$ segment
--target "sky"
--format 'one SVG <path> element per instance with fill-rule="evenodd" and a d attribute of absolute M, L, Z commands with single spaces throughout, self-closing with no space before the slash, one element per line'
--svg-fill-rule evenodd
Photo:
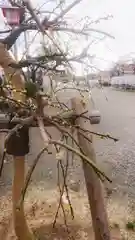
<path fill-rule="evenodd" d="M 74 25 L 75 22 L 81 18 L 87 16 L 93 20 L 104 17 L 108 15 L 114 16 L 108 20 L 104 21 L 100 21 L 100 23 L 92 24 L 91 27 L 97 29 L 110 33 L 116 39 L 112 39 L 107 37 L 101 41 L 98 40 L 96 44 L 92 45 L 89 50 L 89 53 L 96 56 L 94 63 L 97 67 L 101 69 L 105 69 L 111 66 L 116 61 L 120 58 L 126 58 L 131 55 L 135 56 L 135 32 L 134 28 L 135 16 L 135 0 L 82 0 L 82 2 L 75 7 L 66 17 Z M 72 44 L 73 51 L 77 53 L 81 51 L 82 47 L 84 47 L 86 43 L 84 39 L 79 38 L 79 41 Z M 42 0 L 32 0 L 32 4 L 36 7 L 40 5 L 46 1 Z M 0 30 L 2 30 L 4 26 L 3 21 L 2 15 L 0 12 Z M 94 35 L 92 32 L 92 35 L 88 41 L 92 40 L 94 36 L 102 38 L 104 36 L 100 34 Z M 46 7 L 51 10 L 52 4 L 48 4 L 41 9 L 46 9 Z M 37 43 L 36 41 L 33 48 L 35 52 L 35 48 Z M 66 2 L 70 3 L 72 0 L 67 0 Z M 0 3 L 5 1 L 4 0 L 0 0 Z M 78 68 L 78 71 L 81 71 L 81 68 Z"/>

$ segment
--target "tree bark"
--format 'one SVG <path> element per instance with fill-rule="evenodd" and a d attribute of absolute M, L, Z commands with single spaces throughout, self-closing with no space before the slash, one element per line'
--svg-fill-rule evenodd
<path fill-rule="evenodd" d="M 25 171 L 25 157 L 21 157 L 17 156 L 19 157 L 13 157 L 14 165 L 14 176 L 12 192 L 13 200 L 13 215 L 14 227 L 16 235 L 18 238 L 18 240 L 34 240 L 34 236 L 29 230 L 25 217 L 23 203 L 21 206 L 20 210 L 17 210 L 17 205 L 21 195 L 21 191 L 23 187 L 24 183 Z M 19 70 L 14 69 L 10 67 L 9 66 L 10 63 L 16 63 L 16 62 L 9 53 L 6 48 L 4 44 L 0 43 L 0 64 L 3 68 L 6 75 L 8 79 L 16 90 L 18 90 L 17 92 L 13 92 L 12 95 L 13 99 L 17 100 L 24 102 L 25 100 L 25 95 L 20 93 L 19 91 L 21 91 L 25 89 L 24 84 L 24 80 L 21 74 L 21 71 Z"/>
<path fill-rule="evenodd" d="M 101 182 L 97 175 L 94 171 L 92 167 L 91 167 L 84 161 L 82 161 L 83 168 L 86 185 L 87 193 L 91 212 L 93 228 L 94 228 L 95 240 L 109 240 L 111 239 L 110 234 L 109 227 L 106 210 L 105 208 L 103 194 L 101 183 Z M 92 135 L 85 133 L 85 135 L 91 139 L 91 143 L 85 138 L 80 134 L 82 130 L 78 130 L 78 139 L 80 147 L 84 154 L 90 158 L 93 162 L 96 162 L 96 156 L 93 145 L 92 140 Z M 76 114 L 79 115 L 85 111 L 83 104 L 80 99 L 78 99 L 74 98 L 73 100 L 72 98 L 72 106 Z M 82 128 L 86 130 L 91 130 L 91 126 L 89 121 L 85 119 L 80 117 L 81 118 L 77 118 L 76 123 L 77 124 Z M 87 117 L 89 116 L 86 113 Z"/>
<path fill-rule="evenodd" d="M 18 238 L 18 240 L 34 240 L 34 238 L 33 234 L 29 231 L 25 217 L 24 208 L 23 202 L 21 205 L 19 209 L 17 209 L 17 205 L 19 201 L 21 195 L 21 191 L 24 186 L 25 174 L 25 164 L 24 157 L 14 157 L 14 174 L 12 191 L 13 209 L 13 216 L 14 228 L 16 235 Z"/>

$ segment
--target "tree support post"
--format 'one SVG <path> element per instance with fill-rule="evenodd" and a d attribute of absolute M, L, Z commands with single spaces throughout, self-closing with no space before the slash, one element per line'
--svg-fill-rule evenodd
<path fill-rule="evenodd" d="M 111 240 L 108 221 L 104 201 L 102 188 L 100 179 L 99 178 L 93 169 L 89 164 L 84 161 L 82 161 L 83 168 L 86 185 L 86 186 L 91 213 L 92 219 L 93 229 L 94 227 L 95 240 Z M 90 134 L 85 133 L 85 135 L 91 139 L 91 143 L 81 134 L 81 130 L 78 129 L 78 139 L 80 148 L 83 153 L 87 156 L 94 162 L 96 162 L 96 156 L 93 145 L 92 140 L 92 135 Z M 72 102 L 72 107 L 77 115 L 81 115 L 81 113 L 85 112 L 84 106 L 80 99 L 75 98 L 71 100 Z M 90 130 L 91 126 L 89 121 L 83 118 L 80 117 L 76 119 L 76 124 L 80 126 L 82 129 L 86 130 Z"/>

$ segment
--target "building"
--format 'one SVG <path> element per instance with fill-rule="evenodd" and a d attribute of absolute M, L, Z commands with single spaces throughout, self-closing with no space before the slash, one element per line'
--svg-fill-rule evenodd
<path fill-rule="evenodd" d="M 114 67 L 111 72 L 112 72 L 112 76 L 120 76 L 126 74 L 135 74 L 135 63 L 131 63 L 125 62 L 126 63 L 122 62 L 118 62 Z"/>

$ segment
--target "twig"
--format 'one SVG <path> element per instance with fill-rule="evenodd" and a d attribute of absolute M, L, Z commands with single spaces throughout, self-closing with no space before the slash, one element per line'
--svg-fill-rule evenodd
<path fill-rule="evenodd" d="M 66 129 L 65 127 L 61 126 L 56 122 L 52 120 L 47 119 L 49 120 L 48 121 L 60 131 L 60 132 L 65 134 L 69 136 L 76 145 L 78 148 L 79 146 L 79 145 L 75 138 L 73 137 L 71 133 L 67 130 Z"/>
<path fill-rule="evenodd" d="M 68 150 L 67 153 L 67 157 L 65 171 L 64 168 L 61 161 L 60 160 L 60 164 L 62 171 L 62 172 L 64 183 L 63 183 L 65 187 L 67 200 L 68 200 L 69 205 L 72 218 L 73 220 L 74 218 L 74 213 L 72 205 L 69 197 L 68 188 L 66 181 L 68 169 L 68 160 L 69 162 L 68 155 Z"/>
<path fill-rule="evenodd" d="M 68 229 L 67 225 L 65 212 L 63 204 L 62 198 L 64 191 L 64 183 L 61 190 L 60 183 L 60 171 L 59 164 L 60 160 L 59 159 L 57 163 L 58 177 L 58 182 L 57 182 L 60 194 L 60 197 L 58 206 L 54 219 L 53 224 L 53 228 L 55 227 L 59 211 L 60 207 L 62 208 L 63 213 L 64 217 L 64 221 L 67 228 Z M 54 145 L 57 153 L 57 155 L 60 151 L 60 149 L 58 149 L 57 145 Z M 64 140 L 64 136 L 62 134 L 62 139 L 60 140 Z"/>
<path fill-rule="evenodd" d="M 14 99 L 7 96 L 4 97 L 3 95 L 1 98 L 0 96 L 1 99 L 5 99 L 6 101 L 6 99 L 10 101 L 15 103 L 15 104 L 24 108 L 24 107 L 28 109 L 32 109 L 32 107 L 27 104 L 24 103 L 20 101 L 18 101 Z"/>
<path fill-rule="evenodd" d="M 37 24 L 38 27 L 41 32 L 44 32 L 44 28 L 42 24 L 40 22 L 35 12 L 34 11 L 34 10 L 31 5 L 30 1 L 26 0 L 23 0 L 24 5 L 26 6 L 30 13 L 33 18 Z"/>
<path fill-rule="evenodd" d="M 77 0 L 72 3 L 64 10 L 52 21 L 55 22 L 56 22 L 66 14 L 68 13 L 66 12 L 69 12 L 75 5 L 79 4 L 82 0 Z"/>
<path fill-rule="evenodd" d="M 6 155 L 6 149 L 4 149 L 1 160 L 0 169 L 0 177 L 1 177 L 4 164 L 4 160 Z"/>
<path fill-rule="evenodd" d="M 27 189 L 31 178 L 33 172 L 38 162 L 45 151 L 47 151 L 47 147 L 44 147 L 39 153 L 35 159 L 34 160 L 32 165 L 27 174 L 26 179 L 24 184 L 24 188 L 22 189 L 21 196 L 18 203 L 16 207 L 17 209 L 21 209 L 20 208 L 23 203 Z"/>
<path fill-rule="evenodd" d="M 8 133 L 10 131 L 7 129 L 0 129 L 0 133 Z"/>
<path fill-rule="evenodd" d="M 82 31 L 82 29 L 66 28 L 64 27 L 55 27 L 51 29 L 53 30 L 51 31 L 62 31 L 69 32 L 77 34 L 80 34 L 84 35 L 89 36 L 89 32 L 94 32 L 102 34 L 113 39 L 115 38 L 110 34 L 106 32 L 96 29 L 92 28 L 85 29 L 85 31 Z"/>
<path fill-rule="evenodd" d="M 68 171 L 68 167 L 69 155 L 67 150 L 66 163 L 65 171 L 62 163 L 62 160 L 59 160 L 57 165 L 58 167 L 58 183 L 60 194 L 60 198 L 59 203 L 56 214 L 54 219 L 53 226 L 54 229 L 56 222 L 58 215 L 58 213 L 61 205 L 64 217 L 64 221 L 67 229 L 68 234 L 69 232 L 67 224 L 66 217 L 63 204 L 62 199 L 62 197 L 64 193 L 64 187 L 66 191 L 66 194 L 70 208 L 71 214 L 73 219 L 74 217 L 73 209 L 72 207 L 68 192 L 68 188 L 66 182 L 67 175 Z M 63 178 L 63 185 L 61 190 L 60 186 L 60 182 L 59 171 L 59 166 L 61 167 Z M 66 138 L 66 144 L 67 142 L 67 136 Z M 57 151 L 57 148 L 56 149 Z"/>
<path fill-rule="evenodd" d="M 87 135 L 82 132 L 79 132 L 87 141 L 92 143 L 92 141 Z"/>
<path fill-rule="evenodd" d="M 53 87 L 52 78 L 49 76 L 50 81 L 51 85 L 51 90 L 52 90 L 56 100 L 59 105 L 60 108 L 63 109 L 63 103 L 62 105 L 58 98 L 55 94 L 54 88 Z M 65 106 L 66 106 L 66 105 L 65 104 Z"/>
<path fill-rule="evenodd" d="M 75 137 L 73 137 L 74 133 L 74 129 L 75 128 L 71 127 L 71 131 L 72 139 L 71 138 L 72 142 L 71 144 L 72 148 L 74 148 L 74 143 Z M 72 167 L 73 166 L 74 160 L 74 153 L 72 152 L 71 151 L 72 155 L 71 157 L 72 161 L 71 159 L 72 163 Z M 77 141 L 78 147 L 79 145 Z"/>
<path fill-rule="evenodd" d="M 77 155 L 80 157 L 90 165 L 95 171 L 96 172 L 97 172 L 107 180 L 107 181 L 112 182 L 109 177 L 106 176 L 105 173 L 100 170 L 95 163 L 94 163 L 86 156 L 77 150 L 72 148 L 72 147 L 68 145 L 63 143 L 64 142 L 54 140 L 50 140 L 49 143 L 49 144 L 53 144 L 61 146 L 65 148 L 70 151 L 72 151 Z"/>
<path fill-rule="evenodd" d="M 62 208 L 64 218 L 64 222 L 67 230 L 68 232 L 68 229 L 66 217 L 65 210 L 63 204 L 62 198 L 64 191 L 64 183 L 62 189 L 60 187 L 60 178 L 59 167 L 59 163 L 60 161 L 57 162 L 58 176 L 58 184 L 60 195 L 59 203 L 58 206 L 55 216 L 53 223 L 53 229 L 55 227 L 59 211 L 60 207 Z"/>
<path fill-rule="evenodd" d="M 74 127 L 88 133 L 93 134 L 102 138 L 105 138 L 113 140 L 116 142 L 120 140 L 117 138 L 115 138 L 111 136 L 108 134 L 104 134 L 92 131 L 87 130 L 82 128 L 78 125 L 74 125 Z"/>
<path fill-rule="evenodd" d="M 62 106 L 63 104 L 63 108 L 66 107 L 64 108 L 70 110 L 70 109 L 65 103 L 58 101 L 54 102 L 54 100 L 52 104 L 51 102 L 51 106 L 55 106 L 55 104 L 58 104 L 57 108 L 58 107 L 61 108 L 59 105 L 61 105 Z"/>
<path fill-rule="evenodd" d="M 75 87 L 64 87 L 62 88 L 61 88 L 55 91 L 55 94 L 60 91 L 65 90 L 74 90 L 86 92 L 90 92 L 89 91 L 88 89 L 83 89 Z"/>
<path fill-rule="evenodd" d="M 61 49 L 52 36 L 49 35 L 43 26 L 35 13 L 33 8 L 32 7 L 31 3 L 27 0 L 23 0 L 23 1 L 30 13 L 33 18 L 36 22 L 38 27 L 43 34 L 47 34 L 46 35 L 52 42 L 60 52 L 63 56 L 66 62 L 67 62 L 71 69 L 72 69 L 72 67 L 68 61 L 67 58 Z"/>

